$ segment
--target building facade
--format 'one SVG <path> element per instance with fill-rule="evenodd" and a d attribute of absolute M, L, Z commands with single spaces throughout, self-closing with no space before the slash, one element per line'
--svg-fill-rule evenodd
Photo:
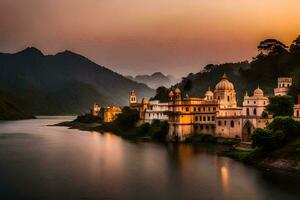
<path fill-rule="evenodd" d="M 227 76 L 224 74 L 219 82 L 216 86 L 214 91 L 208 90 L 205 94 L 205 98 L 192 98 L 188 97 L 182 98 L 181 92 L 179 88 L 169 92 L 168 112 L 169 132 L 168 136 L 169 140 L 183 140 L 189 136 L 195 134 L 208 134 L 220 137 L 235 138 L 239 138 L 245 142 L 250 142 L 251 136 L 255 128 L 263 128 L 269 123 L 270 119 L 268 117 L 263 119 L 262 115 L 264 108 L 269 102 L 267 97 L 265 97 L 263 92 L 259 87 L 254 91 L 252 96 L 245 95 L 244 98 L 242 107 L 238 107 L 234 85 L 229 81 Z"/>
<path fill-rule="evenodd" d="M 100 113 L 101 107 L 97 104 L 95 102 L 90 110 L 90 113 L 91 115 L 96 117 L 100 115 Z"/>
<path fill-rule="evenodd" d="M 274 89 L 274 95 L 277 96 L 283 96 L 288 94 L 289 90 L 289 89 L 292 85 L 292 78 L 290 77 L 279 77 L 278 80 L 278 84 L 277 88 Z"/>
<path fill-rule="evenodd" d="M 113 106 L 111 107 L 107 107 L 104 112 L 104 122 L 111 122 L 115 120 L 120 113 L 122 113 L 122 109 L 118 106 Z"/>
<path fill-rule="evenodd" d="M 131 91 L 129 98 L 129 106 L 131 109 L 135 109 L 139 111 L 139 117 L 140 119 L 139 124 L 146 123 L 152 123 L 153 120 L 163 120 L 167 121 L 168 119 L 168 114 L 167 116 L 165 112 L 168 110 L 168 103 L 164 103 L 160 102 L 157 100 L 150 100 L 150 101 L 144 98 L 139 103 L 134 91 L 135 90 Z"/>

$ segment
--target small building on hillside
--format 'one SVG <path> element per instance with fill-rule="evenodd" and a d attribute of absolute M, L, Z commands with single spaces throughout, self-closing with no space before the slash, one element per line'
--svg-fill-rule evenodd
<path fill-rule="evenodd" d="M 279 77 L 278 80 L 278 84 L 277 88 L 274 89 L 274 95 L 277 96 L 283 96 L 288 94 L 289 90 L 292 85 L 292 78 L 290 77 Z"/>
<path fill-rule="evenodd" d="M 95 102 L 90 110 L 90 114 L 93 116 L 98 117 L 100 114 L 101 107 L 97 104 Z"/>
<path fill-rule="evenodd" d="M 118 116 L 121 112 L 122 114 L 122 109 L 118 106 L 113 106 L 111 107 L 107 107 L 104 112 L 104 122 L 111 122 L 115 120 Z"/>

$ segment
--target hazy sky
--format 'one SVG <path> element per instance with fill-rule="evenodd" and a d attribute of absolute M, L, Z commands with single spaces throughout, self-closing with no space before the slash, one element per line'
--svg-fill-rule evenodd
<path fill-rule="evenodd" d="M 35 46 L 47 54 L 51 54 L 68 49 L 84 55 L 97 63 L 124 74 L 134 74 L 151 73 L 155 71 L 161 71 L 179 76 L 199 71 L 203 65 L 210 63 L 220 63 L 250 59 L 257 53 L 256 49 L 257 43 L 261 40 L 269 37 L 276 38 L 288 44 L 300 34 L 300 0 L 0 0 L 0 52 L 14 52 L 29 46 Z"/>

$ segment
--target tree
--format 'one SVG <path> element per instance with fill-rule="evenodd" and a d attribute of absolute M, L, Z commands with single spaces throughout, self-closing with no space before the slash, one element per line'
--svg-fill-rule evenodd
<path fill-rule="evenodd" d="M 156 95 L 152 98 L 150 99 L 153 100 L 160 100 L 162 102 L 168 102 L 168 97 L 169 89 L 165 87 L 161 86 L 162 87 L 158 87 L 156 90 Z"/>
<path fill-rule="evenodd" d="M 189 91 L 192 89 L 192 81 L 191 80 L 187 78 L 183 78 L 183 82 L 182 80 L 183 84 L 183 89 L 188 92 Z"/>
<path fill-rule="evenodd" d="M 274 117 L 279 116 L 292 116 L 293 114 L 293 99 L 291 96 L 287 96 L 287 95 L 285 96 L 277 96 L 271 97 L 269 98 L 270 102 L 269 105 L 266 106 L 266 110 L 270 113 L 273 114 Z"/>
<path fill-rule="evenodd" d="M 265 52 L 266 55 L 277 55 L 287 51 L 288 46 L 287 46 L 281 42 L 275 39 L 267 39 L 265 40 L 260 42 L 260 44 L 258 46 L 258 50 L 262 52 L 263 53 Z"/>
<path fill-rule="evenodd" d="M 136 124 L 139 118 L 139 113 L 138 111 L 134 109 L 130 109 L 129 107 L 125 107 L 122 109 L 122 113 L 118 115 L 117 119 L 113 122 L 114 126 L 123 131 L 127 131 L 135 127 Z"/>
<path fill-rule="evenodd" d="M 292 43 L 290 46 L 290 52 L 295 56 L 300 57 L 300 34 Z"/>

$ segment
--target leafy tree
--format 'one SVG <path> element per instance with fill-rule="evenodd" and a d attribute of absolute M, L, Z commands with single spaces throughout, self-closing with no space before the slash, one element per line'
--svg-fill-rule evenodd
<path fill-rule="evenodd" d="M 151 134 L 153 139 L 156 140 L 161 141 L 165 141 L 166 137 L 168 133 L 168 122 L 166 121 L 154 120 L 151 125 Z"/>
<path fill-rule="evenodd" d="M 289 116 L 293 115 L 293 98 L 290 96 L 275 96 L 269 98 L 270 102 L 269 105 L 266 106 L 266 110 L 270 113 L 273 114 L 274 117 L 279 116 Z"/>
<path fill-rule="evenodd" d="M 192 88 L 192 81 L 191 80 L 187 78 L 183 78 L 183 87 L 184 91 L 189 92 Z"/>
<path fill-rule="evenodd" d="M 125 107 L 122 109 L 122 113 L 118 115 L 117 119 L 113 122 L 113 125 L 119 129 L 123 131 L 127 131 L 133 128 L 136 124 L 139 118 L 139 113 L 138 111 L 134 109 L 130 109 L 129 107 Z"/>
<path fill-rule="evenodd" d="M 292 43 L 290 46 L 290 52 L 294 55 L 298 57 L 300 57 L 300 34 Z"/>
<path fill-rule="evenodd" d="M 169 89 L 165 87 L 161 86 L 163 87 L 158 87 L 156 90 L 156 95 L 152 98 L 150 99 L 153 100 L 160 100 L 162 102 L 168 102 L 168 97 Z"/>
<path fill-rule="evenodd" d="M 265 51 L 266 55 L 275 55 L 280 54 L 288 51 L 285 49 L 289 47 L 287 46 L 281 42 L 275 39 L 267 39 L 262 41 L 261 41 L 259 45 L 258 46 L 258 50 L 262 52 L 263 54 Z"/>
<path fill-rule="evenodd" d="M 294 138 L 300 137 L 300 123 L 296 121 L 289 117 L 277 117 L 264 129 L 259 128 L 255 130 L 252 136 L 252 146 L 261 148 L 264 150 L 268 151 L 276 149 L 286 144 Z"/>

